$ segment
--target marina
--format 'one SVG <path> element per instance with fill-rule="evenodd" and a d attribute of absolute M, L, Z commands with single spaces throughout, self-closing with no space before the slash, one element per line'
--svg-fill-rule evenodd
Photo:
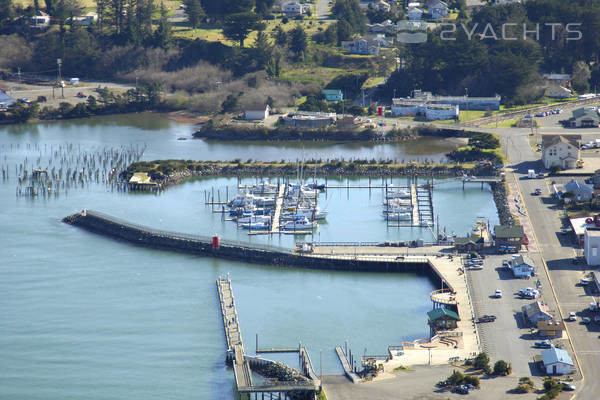
<path fill-rule="evenodd" d="M 303 344 L 313 356 L 323 349 L 322 369 L 325 375 L 344 374 L 334 348 L 347 338 L 359 354 L 387 354 L 387 346 L 428 336 L 427 313 L 431 308 L 430 292 L 439 288 L 429 277 L 412 272 L 378 273 L 280 267 L 156 250 L 103 238 L 60 223 L 60 219 L 83 208 L 101 210 L 110 215 L 161 231 L 187 232 L 194 235 L 219 236 L 221 242 L 240 242 L 245 245 L 279 247 L 290 252 L 296 241 L 371 242 L 433 240 L 430 230 L 420 227 L 402 228 L 388 227 L 380 215 L 385 188 L 369 189 L 369 178 L 327 178 L 332 190 L 320 193 L 319 205 L 328 211 L 327 219 L 310 235 L 252 235 L 202 203 L 204 190 L 220 188 L 221 201 L 231 200 L 239 185 L 255 185 L 261 178 L 212 177 L 190 180 L 157 194 L 122 191 L 94 180 L 53 197 L 15 197 L 17 181 L 13 166 L 36 157 L 35 144 L 40 148 L 71 143 L 89 152 L 104 147 L 145 148 L 141 161 L 172 157 L 232 159 L 227 150 L 237 145 L 211 145 L 211 151 L 199 151 L 204 142 L 175 140 L 186 134 L 176 124 L 156 122 L 134 125 L 135 117 L 102 119 L 111 123 L 70 121 L 37 125 L 22 133 L 14 127 L 3 136 L 0 164 L 10 167 L 8 178 L 0 184 L 0 195 L 7 210 L 0 217 L 4 231 L 7 259 L 2 272 L 1 289 L 5 306 L 0 340 L 8 374 L 23 376 L 28 385 L 12 380 L 2 380 L 3 392 L 12 398 L 28 398 L 42 388 L 48 399 L 75 398 L 99 400 L 98 387 L 112 386 L 115 397 L 140 398 L 151 396 L 186 398 L 197 396 L 226 400 L 234 397 L 233 372 L 225 366 L 225 341 L 214 280 L 231 272 L 235 279 L 236 310 L 242 321 L 241 331 L 245 340 L 258 332 L 268 348 L 288 348 L 303 337 Z M 468 232 L 476 215 L 494 216 L 495 210 L 489 189 L 480 190 L 480 184 L 462 186 L 462 181 L 453 181 L 435 187 L 432 200 L 441 225 L 459 233 Z M 274 159 L 298 154 L 298 148 L 268 144 L 269 152 L 257 145 L 248 157 Z M 67 356 L 71 361 L 57 370 L 52 360 Z M 464 209 L 449 211 L 448 204 L 465 203 Z M 329 158 L 346 154 L 347 148 L 338 154 L 327 149 Z M 354 312 L 350 320 L 341 311 L 350 307 Z M 339 255 L 341 263 L 347 263 L 354 255 Z M 383 319 L 389 320 L 387 330 L 377 329 Z M 44 168 L 48 165 L 31 163 L 28 169 Z M 394 177 L 393 184 L 404 184 L 406 178 Z M 373 177 L 370 185 L 380 184 L 381 180 Z M 426 253 L 426 247 L 410 250 Z"/>

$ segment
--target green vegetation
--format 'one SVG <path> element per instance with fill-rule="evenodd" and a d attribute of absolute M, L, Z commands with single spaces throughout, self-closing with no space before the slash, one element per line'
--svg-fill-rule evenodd
<path fill-rule="evenodd" d="M 490 361 L 488 355 L 484 352 L 478 354 L 474 360 L 473 365 L 475 369 L 483 370 L 483 371 L 488 374 L 492 371 L 491 370 L 489 363 Z"/>
<path fill-rule="evenodd" d="M 436 386 L 443 388 L 452 387 L 463 384 L 470 384 L 477 388 L 480 388 L 480 380 L 478 376 L 472 375 L 464 374 L 457 370 L 454 370 L 451 376 L 444 381 L 438 382 Z"/>
<path fill-rule="evenodd" d="M 562 390 L 562 385 L 551 377 L 546 377 L 544 380 L 543 387 L 545 392 L 544 396 L 538 397 L 538 400 L 550 400 L 556 398 Z"/>
<path fill-rule="evenodd" d="M 523 377 L 519 378 L 519 383 L 517 387 L 512 390 L 514 393 L 518 393 L 521 394 L 533 392 L 535 390 L 534 383 L 529 377 Z"/>
<path fill-rule="evenodd" d="M 494 375 L 505 376 L 510 375 L 512 371 L 512 368 L 510 364 L 503 360 L 498 360 L 494 365 L 493 369 L 493 373 Z"/>
<path fill-rule="evenodd" d="M 402 366 L 395 367 L 393 371 L 395 372 L 408 371 L 414 371 L 414 369 L 401 365 Z"/>
<path fill-rule="evenodd" d="M 317 400 L 327 400 L 327 396 L 324 390 L 322 388 L 317 394 Z"/>
<path fill-rule="evenodd" d="M 504 156 L 502 153 L 499 139 L 495 135 L 488 133 L 474 133 L 469 136 L 468 145 L 459 148 L 448 154 L 448 156 L 452 159 L 459 162 L 482 161 L 488 161 L 493 164 L 500 164 L 504 161 Z"/>

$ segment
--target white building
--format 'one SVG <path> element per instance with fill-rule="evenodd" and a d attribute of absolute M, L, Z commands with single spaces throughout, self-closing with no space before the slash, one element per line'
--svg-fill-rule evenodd
<path fill-rule="evenodd" d="M 574 200 L 578 202 L 584 202 L 589 201 L 592 199 L 594 192 L 593 186 L 583 183 L 577 181 L 573 179 L 564 185 L 565 192 L 570 192 L 574 193 Z"/>
<path fill-rule="evenodd" d="M 249 120 L 262 120 L 266 119 L 269 115 L 270 109 L 269 105 L 256 105 L 247 108 L 244 113 L 244 119 Z"/>
<path fill-rule="evenodd" d="M 544 135 L 542 138 L 542 159 L 544 166 L 548 169 L 553 165 L 557 165 L 564 169 L 572 169 L 576 167 L 579 159 L 580 161 L 580 147 L 581 135 Z"/>
<path fill-rule="evenodd" d="M 397 98 L 392 100 L 391 112 L 395 116 L 403 116 L 416 115 L 425 111 L 425 102 L 418 100 Z"/>
<path fill-rule="evenodd" d="M 293 1 L 284 3 L 281 7 L 282 11 L 288 17 L 294 17 L 305 14 L 310 7 L 310 5 L 306 4 L 302 4 L 296 1 Z"/>
<path fill-rule="evenodd" d="M 588 266 L 596 266 L 600 265 L 600 228 L 596 227 L 589 227 L 585 229 L 584 238 L 584 255 Z"/>
<path fill-rule="evenodd" d="M 547 374 L 560 375 L 566 374 L 570 374 L 574 365 L 572 360 L 567 351 L 559 349 L 553 347 L 548 349 L 542 350 L 542 357 L 544 368 Z"/>
<path fill-rule="evenodd" d="M 533 263 L 527 258 L 521 255 L 513 256 L 509 262 L 509 266 L 515 278 L 523 278 L 530 277 L 534 275 L 535 269 Z"/>

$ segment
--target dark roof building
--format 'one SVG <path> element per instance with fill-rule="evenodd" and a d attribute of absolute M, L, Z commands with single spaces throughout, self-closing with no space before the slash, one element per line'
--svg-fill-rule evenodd
<path fill-rule="evenodd" d="M 507 248 L 511 251 L 513 247 L 517 251 L 521 249 L 521 245 L 524 244 L 526 237 L 522 225 L 494 225 L 494 231 L 495 245 L 498 250 Z"/>

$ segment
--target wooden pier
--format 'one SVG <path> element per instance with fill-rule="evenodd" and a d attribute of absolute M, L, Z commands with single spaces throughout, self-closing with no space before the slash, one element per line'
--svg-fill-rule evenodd
<path fill-rule="evenodd" d="M 419 210 L 418 205 L 418 200 L 417 191 L 418 189 L 416 184 L 411 184 L 410 187 L 411 200 L 412 208 L 412 216 L 411 221 L 413 226 L 420 226 Z"/>
<path fill-rule="evenodd" d="M 335 349 L 337 355 L 342 365 L 345 374 L 353 383 L 357 383 L 361 381 L 361 379 L 353 370 L 344 351 L 340 346 L 336 346 Z"/>
<path fill-rule="evenodd" d="M 246 356 L 243 342 L 230 277 L 225 279 L 220 277 L 216 281 L 227 347 L 227 361 L 232 363 L 237 390 L 240 393 L 247 393 L 250 399 L 258 400 L 259 396 L 263 399 L 266 393 L 271 398 L 275 396 L 285 399 L 288 393 L 293 392 L 309 393 L 313 395 L 321 385 L 321 381 L 314 372 L 308 353 L 304 347 L 300 346 L 292 351 L 298 353 L 301 369 L 307 380 L 306 382 L 288 382 L 282 381 L 269 385 L 254 385 L 252 381 L 252 374 L 250 363 L 261 364 L 275 364 L 273 361 Z M 283 352 L 280 350 L 293 350 L 291 349 L 260 349 L 264 352 Z"/>

